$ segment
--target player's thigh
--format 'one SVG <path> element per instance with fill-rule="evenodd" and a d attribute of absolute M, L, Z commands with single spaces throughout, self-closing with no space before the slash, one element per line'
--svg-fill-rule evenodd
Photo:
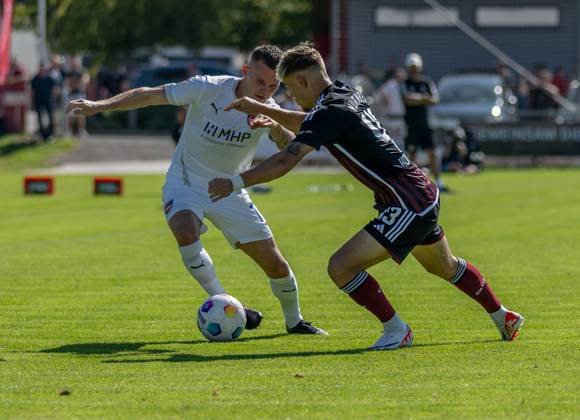
<path fill-rule="evenodd" d="M 389 252 L 373 237 L 366 230 L 362 229 L 336 251 L 329 260 L 328 269 L 329 274 L 338 286 L 341 287 L 350 281 L 354 275 L 378 263 L 390 258 Z"/>
<path fill-rule="evenodd" d="M 447 280 L 453 277 L 457 269 L 457 260 L 452 253 L 445 235 L 440 240 L 432 244 L 426 245 L 418 245 L 412 250 L 412 254 L 427 271 L 442 278 Z"/>
<path fill-rule="evenodd" d="M 290 274 L 288 265 L 277 245 L 273 237 L 267 239 L 240 244 L 238 245 L 240 249 L 256 262 L 270 278 L 280 278 L 288 276 Z"/>
<path fill-rule="evenodd" d="M 205 214 L 217 228 L 221 230 L 229 244 L 234 248 L 244 244 L 268 239 L 273 236 L 271 231 L 265 219 L 254 204 L 245 190 L 232 194 L 226 198 L 214 203 L 210 203 L 205 209 Z"/>

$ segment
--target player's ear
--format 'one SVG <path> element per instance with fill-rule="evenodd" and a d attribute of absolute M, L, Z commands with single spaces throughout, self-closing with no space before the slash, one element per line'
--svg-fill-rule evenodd
<path fill-rule="evenodd" d="M 245 63 L 242 67 L 242 75 L 245 77 L 247 75 L 248 71 L 248 65 L 246 64 Z"/>
<path fill-rule="evenodd" d="M 301 74 L 297 74 L 296 77 L 296 79 L 301 87 L 306 88 L 304 89 L 308 88 L 308 82 L 305 76 Z"/>

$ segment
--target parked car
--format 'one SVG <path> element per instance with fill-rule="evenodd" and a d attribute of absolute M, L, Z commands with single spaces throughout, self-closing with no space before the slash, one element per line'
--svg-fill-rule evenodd
<path fill-rule="evenodd" d="M 132 88 L 143 87 L 153 87 L 185 80 L 196 74 L 213 75 L 233 75 L 240 76 L 235 71 L 210 60 L 193 59 L 195 60 L 183 59 L 185 60 L 174 60 L 169 65 L 154 66 L 146 67 L 139 71 L 132 83 Z M 138 110 L 130 111 L 129 122 L 129 127 L 133 129 L 141 128 L 139 129 L 171 131 L 174 139 L 179 137 L 178 133 L 180 129 L 183 111 L 172 106 L 161 106 L 163 107 L 147 108 Z"/>
<path fill-rule="evenodd" d="M 458 121 L 462 124 L 512 122 L 517 120 L 517 98 L 502 77 L 493 73 L 475 73 L 473 74 L 458 74 L 445 76 L 439 81 L 438 86 L 440 97 L 440 103 L 432 108 L 432 116 L 435 125 L 442 120 L 453 120 Z"/>
<path fill-rule="evenodd" d="M 175 62 L 166 66 L 145 67 L 138 73 L 133 82 L 133 87 L 149 86 L 150 87 L 157 86 L 169 83 L 179 82 L 188 78 L 195 74 L 214 75 L 239 75 L 233 70 L 209 60 L 197 60 L 185 61 L 181 62 Z"/>

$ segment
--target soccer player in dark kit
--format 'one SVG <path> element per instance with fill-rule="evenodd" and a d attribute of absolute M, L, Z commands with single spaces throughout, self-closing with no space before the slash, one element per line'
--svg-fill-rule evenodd
<path fill-rule="evenodd" d="M 412 345 L 413 336 L 411 329 L 396 312 L 374 278 L 365 270 L 392 257 L 399 265 L 411 253 L 427 271 L 447 281 L 479 303 L 490 316 L 504 340 L 510 341 L 516 338 L 524 322 L 522 315 L 505 308 L 477 268 L 465 260 L 453 255 L 438 220 L 440 207 L 438 188 L 398 148 L 372 113 L 362 95 L 348 85 L 339 81 L 333 83 L 327 74 L 324 62 L 318 51 L 310 43 L 303 43 L 287 51 L 282 58 L 277 70 L 278 78 L 285 83 L 294 98 L 309 114 L 272 108 L 249 98 L 240 98 L 225 108 L 239 110 L 253 115 L 262 114 L 298 133 L 285 150 L 238 176 L 215 179 L 209 182 L 209 196 L 215 202 L 243 187 L 270 181 L 286 174 L 308 153 L 323 146 L 359 181 L 373 191 L 378 215 L 348 241 L 329 259 L 328 272 L 335 284 L 357 303 L 363 306 L 384 325 L 384 334 L 369 348 L 375 350 L 392 350 Z"/>

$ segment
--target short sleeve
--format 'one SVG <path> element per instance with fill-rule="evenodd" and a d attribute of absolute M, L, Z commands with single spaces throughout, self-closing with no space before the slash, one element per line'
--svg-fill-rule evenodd
<path fill-rule="evenodd" d="M 165 85 L 165 91 L 168 102 L 173 105 L 188 105 L 199 101 L 208 83 L 206 76 L 196 76 L 181 82 L 168 84 Z"/>
<path fill-rule="evenodd" d="M 323 146 L 337 141 L 340 130 L 340 118 L 339 111 L 331 108 L 324 108 L 320 109 L 316 109 L 307 114 L 302 124 L 299 132 L 294 140 L 313 147 L 318 150 Z"/>

